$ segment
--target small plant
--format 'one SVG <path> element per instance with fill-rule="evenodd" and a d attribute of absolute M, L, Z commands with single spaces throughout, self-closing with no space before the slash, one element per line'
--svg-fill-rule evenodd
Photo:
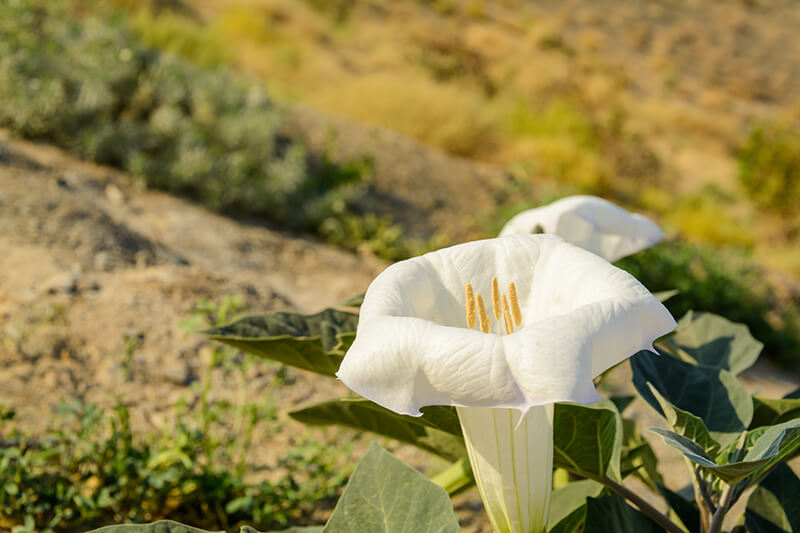
<path fill-rule="evenodd" d="M 141 432 L 131 425 L 129 408 L 120 402 L 109 412 L 92 403 L 62 403 L 56 420 L 44 436 L 33 437 L 20 430 L 13 410 L 0 407 L 0 529 L 13 529 L 15 533 L 72 531 L 122 521 L 139 522 L 170 518 L 213 529 L 231 529 L 244 522 L 266 527 L 305 522 L 314 509 L 312 503 L 334 497 L 351 471 L 339 462 L 351 452 L 349 446 L 333 449 L 306 432 L 297 436 L 285 455 L 272 465 L 254 465 L 248 458 L 257 429 L 261 435 L 273 435 L 282 428 L 272 396 L 250 389 L 245 375 L 255 356 L 240 354 L 235 348 L 215 346 L 194 401 L 181 401 L 172 408 L 173 419 L 162 432 Z M 184 325 L 207 327 L 238 319 L 245 308 L 242 297 L 228 296 L 219 305 L 206 301 L 199 302 L 192 318 Z M 212 372 L 218 365 L 226 365 L 240 375 L 237 402 L 209 399 Z"/>
<path fill-rule="evenodd" d="M 797 207 L 800 203 L 800 126 L 777 123 L 767 123 L 753 129 L 739 152 L 739 179 L 750 197 L 758 204 L 789 216 L 797 213 Z"/>

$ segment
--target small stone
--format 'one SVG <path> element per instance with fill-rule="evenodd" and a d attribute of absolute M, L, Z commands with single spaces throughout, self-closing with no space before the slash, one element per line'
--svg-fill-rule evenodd
<path fill-rule="evenodd" d="M 123 193 L 120 188 L 113 184 L 108 184 L 105 189 L 105 194 L 110 202 L 116 205 L 121 205 L 125 203 L 125 198 Z"/>
<path fill-rule="evenodd" d="M 77 292 L 79 276 L 71 272 L 62 272 L 52 276 L 41 283 L 39 289 L 46 294 L 57 294 L 61 293 L 66 294 L 73 294 Z"/>

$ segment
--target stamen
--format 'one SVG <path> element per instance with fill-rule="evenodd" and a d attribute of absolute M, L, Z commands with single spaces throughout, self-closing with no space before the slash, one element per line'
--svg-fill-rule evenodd
<path fill-rule="evenodd" d="M 479 293 L 477 296 L 477 301 L 478 315 L 480 323 L 480 328 L 481 332 L 485 333 L 489 333 L 490 329 L 490 320 L 487 314 L 482 296 Z"/>
<path fill-rule="evenodd" d="M 515 324 L 518 328 L 522 323 L 521 316 L 521 312 L 518 300 L 515 284 L 511 282 L 508 287 L 509 291 L 509 300 L 510 298 L 511 309 Z"/>
<path fill-rule="evenodd" d="M 473 288 L 470 283 L 467 283 L 465 287 L 466 295 L 466 318 L 468 326 L 471 330 L 474 327 L 476 319 L 476 314 L 474 293 Z"/>
<path fill-rule="evenodd" d="M 502 295 L 502 308 L 505 325 L 507 333 L 509 334 L 513 333 L 514 326 L 513 325 L 512 319 L 510 315 L 508 302 L 505 295 Z"/>
<path fill-rule="evenodd" d="M 492 294 L 493 310 L 495 319 L 498 320 L 500 319 L 501 315 L 500 299 L 497 278 L 492 278 Z"/>

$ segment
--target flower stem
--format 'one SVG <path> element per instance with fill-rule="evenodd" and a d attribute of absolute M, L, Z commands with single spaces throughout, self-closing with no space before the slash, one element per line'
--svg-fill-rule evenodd
<path fill-rule="evenodd" d="M 674 533 L 685 533 L 682 528 L 676 524 L 650 504 L 638 495 L 623 485 L 603 476 L 593 477 L 597 481 L 603 484 L 616 493 L 632 502 L 643 513 L 652 519 L 667 532 Z"/>
<path fill-rule="evenodd" d="M 473 485 L 474 481 L 469 459 L 465 457 L 453 463 L 443 471 L 429 479 L 430 480 L 445 489 L 451 497 L 457 495 Z"/>

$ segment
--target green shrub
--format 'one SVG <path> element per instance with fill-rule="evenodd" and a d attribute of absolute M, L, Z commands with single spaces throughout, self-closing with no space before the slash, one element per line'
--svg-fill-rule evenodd
<path fill-rule="evenodd" d="M 149 186 L 191 196 L 215 210 L 252 213 L 291 227 L 313 230 L 325 219 L 341 212 L 362 193 L 361 183 L 370 171 L 369 165 L 360 161 L 347 165 L 333 165 L 325 155 L 309 154 L 305 147 L 279 134 L 283 114 L 259 88 L 245 83 L 228 70 L 195 67 L 176 57 L 142 46 L 126 23 L 124 16 L 108 17 L 93 16 L 73 17 L 64 2 L 36 3 L 30 0 L 0 4 L 0 124 L 25 137 L 53 142 L 82 157 L 125 170 Z"/>
<path fill-rule="evenodd" d="M 245 521 L 263 529 L 301 520 L 313 510 L 312 504 L 320 499 L 333 497 L 346 479 L 335 471 L 335 452 L 310 440 L 289 450 L 276 468 L 288 472 L 275 482 L 248 483 L 233 468 L 226 454 L 227 448 L 208 433 L 203 433 L 194 420 L 179 413 L 169 431 L 162 434 L 138 434 L 131 429 L 127 407 L 120 405 L 109 415 L 93 403 L 62 405 L 60 417 L 44 438 L 35 440 L 20 432 L 7 433 L 0 423 L 0 529 L 22 526 L 18 531 L 76 531 L 123 521 L 139 522 L 170 518 L 214 530 L 231 528 Z M 218 406 L 217 416 L 230 416 L 230 408 Z M 270 414 L 260 411 L 253 416 L 259 417 Z"/>
<path fill-rule="evenodd" d="M 750 198 L 762 206 L 770 208 L 788 215 L 795 214 L 800 203 L 800 126 L 791 126 L 780 123 L 770 123 L 754 128 L 739 152 L 739 178 Z"/>
<path fill-rule="evenodd" d="M 675 317 L 679 317 L 691 309 L 715 312 L 733 321 L 747 324 L 754 336 L 765 344 L 765 352 L 773 358 L 786 363 L 796 363 L 800 358 L 800 308 L 795 304 L 777 302 L 773 289 L 764 279 L 761 271 L 754 262 L 739 252 L 714 249 L 675 240 L 663 242 L 638 254 L 619 260 L 616 264 L 631 273 L 652 291 L 676 289 L 680 293 L 665 303 Z"/>

